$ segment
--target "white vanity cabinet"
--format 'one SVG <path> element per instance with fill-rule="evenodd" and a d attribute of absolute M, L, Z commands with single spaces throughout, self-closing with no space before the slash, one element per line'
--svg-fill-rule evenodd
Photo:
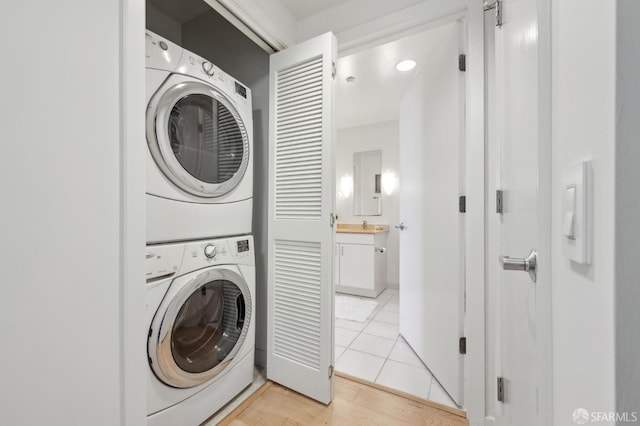
<path fill-rule="evenodd" d="M 351 230 L 343 232 L 339 226 L 336 235 L 334 270 L 335 291 L 359 296 L 376 297 L 386 288 L 386 248 L 387 230 L 380 230 L 388 227 L 371 226 L 368 230 L 364 228 L 360 231 Z"/>

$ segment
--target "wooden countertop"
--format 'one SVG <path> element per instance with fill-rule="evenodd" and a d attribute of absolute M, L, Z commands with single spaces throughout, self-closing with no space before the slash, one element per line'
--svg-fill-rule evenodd
<path fill-rule="evenodd" d="M 387 225 L 368 224 L 365 229 L 361 224 L 337 224 L 336 232 L 341 233 L 350 233 L 371 234 L 375 234 L 389 231 L 389 226 Z"/>

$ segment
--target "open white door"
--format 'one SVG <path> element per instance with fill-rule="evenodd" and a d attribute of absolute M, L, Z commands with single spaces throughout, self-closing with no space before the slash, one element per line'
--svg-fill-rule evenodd
<path fill-rule="evenodd" d="M 272 55 L 270 62 L 269 228 L 268 233 L 268 317 L 267 378 L 326 404 L 330 403 L 333 397 L 333 329 L 334 325 L 333 302 L 333 219 L 335 182 L 333 113 L 334 109 L 334 72 L 337 44 L 333 34 L 328 33 Z"/>
<path fill-rule="evenodd" d="M 400 107 L 400 218 L 404 225 L 400 233 L 400 260 L 399 317 L 401 334 L 453 399 L 461 406 L 463 395 L 462 376 L 463 359 L 459 351 L 459 340 L 463 333 L 464 273 L 464 214 L 459 212 L 458 197 L 463 194 L 464 144 L 463 74 L 458 71 L 458 23 L 449 25 L 449 32 L 439 51 L 430 60 L 402 100 Z"/>

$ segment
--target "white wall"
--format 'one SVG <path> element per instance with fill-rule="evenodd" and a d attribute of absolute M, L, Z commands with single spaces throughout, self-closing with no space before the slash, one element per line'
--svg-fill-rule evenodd
<path fill-rule="evenodd" d="M 184 24 L 182 28 L 183 47 L 210 60 L 226 72 L 251 88 L 252 94 L 254 136 L 253 143 L 254 180 L 253 233 L 255 239 L 256 265 L 256 364 L 266 365 L 267 331 L 267 303 L 266 282 L 267 224 L 268 162 L 268 130 L 269 86 L 268 82 L 269 62 L 269 55 L 227 21 L 214 11 L 210 11 Z"/>
<path fill-rule="evenodd" d="M 0 37 L 3 41 L 5 84 L 0 116 L 5 151 L 0 160 L 0 177 L 3 181 L 1 218 L 3 281 L 0 305 L 2 379 L 0 384 L 2 424 L 17 425 L 93 425 L 144 424 L 144 417 L 144 259 L 144 162 L 143 151 L 128 138 L 133 133 L 144 138 L 143 111 L 144 10 L 142 2 L 101 0 L 88 2 L 68 1 L 54 2 L 15 2 L 4 4 Z M 135 71 L 123 77 L 122 69 L 130 64 Z M 141 158 L 139 172 L 130 166 Z M 130 34 L 131 39 L 121 43 L 122 33 Z"/>
<path fill-rule="evenodd" d="M 340 180 L 342 176 L 349 175 L 353 178 L 353 153 L 363 151 L 382 150 L 382 158 L 381 171 L 393 173 L 399 178 L 398 147 L 398 121 L 389 121 L 369 125 L 349 128 L 339 129 L 337 133 L 336 158 L 336 176 L 337 188 L 336 192 L 340 192 Z M 382 190 L 382 216 L 353 216 L 353 192 L 346 198 L 336 195 L 336 212 L 338 216 L 338 223 L 360 223 L 364 220 L 371 224 L 388 224 L 390 228 L 387 238 L 387 283 L 389 287 L 398 288 L 399 279 L 398 264 L 398 230 L 393 227 L 399 223 L 399 209 L 397 188 L 392 194 L 388 195 Z"/>
<path fill-rule="evenodd" d="M 614 216 L 615 195 L 614 186 L 615 158 L 615 65 L 616 55 L 615 35 L 616 2 L 593 0 L 564 0 L 552 2 L 552 188 L 552 255 L 553 387 L 554 425 L 571 424 L 573 409 L 582 408 L 592 411 L 611 411 L 615 410 L 614 331 Z M 593 162 L 594 199 L 593 220 L 593 263 L 589 266 L 578 265 L 570 262 L 563 254 L 561 245 L 562 203 L 562 179 L 565 168 L 575 162 L 590 158 Z"/>

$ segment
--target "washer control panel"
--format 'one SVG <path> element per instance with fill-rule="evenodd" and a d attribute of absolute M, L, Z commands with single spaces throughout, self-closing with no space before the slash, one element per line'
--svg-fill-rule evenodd
<path fill-rule="evenodd" d="M 215 258 L 218 253 L 218 248 L 216 245 L 212 244 L 207 244 L 204 249 L 204 253 L 207 258 L 215 259 Z"/>
<path fill-rule="evenodd" d="M 177 275 L 214 265 L 235 264 L 255 266 L 253 238 L 250 234 L 244 236 L 178 243 L 151 245 L 146 247 L 146 275 L 147 283 L 154 282 L 159 278 Z"/>
<path fill-rule="evenodd" d="M 146 260 L 145 265 L 146 280 L 152 280 L 152 279 L 175 274 L 180 268 L 183 257 L 184 249 L 184 245 L 163 245 L 161 246 L 147 246 L 145 256 Z"/>
<path fill-rule="evenodd" d="M 217 239 L 198 241 L 187 243 L 185 247 L 182 269 L 187 270 L 193 270 L 209 266 L 223 264 L 240 264 L 255 265 L 253 245 L 253 236 L 245 236 Z"/>
<path fill-rule="evenodd" d="M 235 247 L 234 245 L 235 253 L 235 258 L 242 259 L 253 255 L 252 244 L 254 240 L 247 238 L 245 239 L 239 239 L 235 241 Z"/>

